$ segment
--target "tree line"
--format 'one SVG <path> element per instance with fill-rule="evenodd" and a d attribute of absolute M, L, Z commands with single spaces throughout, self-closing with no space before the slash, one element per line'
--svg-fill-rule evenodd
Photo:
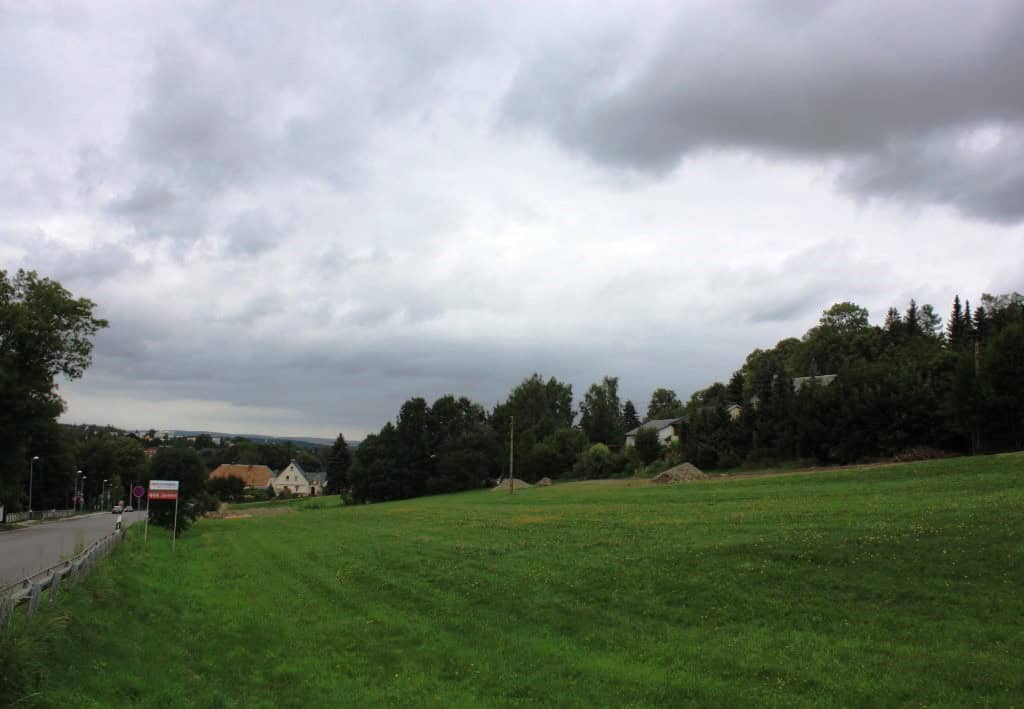
<path fill-rule="evenodd" d="M 12 277 L 0 270 L 0 497 L 13 510 L 27 507 L 28 477 L 33 476 L 33 508 L 66 507 L 77 489 L 93 500 L 107 489 L 124 491 L 132 481 L 179 476 L 203 507 L 208 472 L 223 462 L 264 464 L 278 471 L 294 458 L 306 469 L 327 471 L 329 491 L 349 493 L 355 502 L 381 501 L 478 488 L 510 473 L 531 482 L 543 477 L 591 478 L 646 472 L 686 459 L 707 470 L 804 460 L 822 463 L 844 463 L 905 454 L 978 453 L 1024 448 L 1024 296 L 984 294 L 975 309 L 955 296 L 946 323 L 931 305 L 890 308 L 881 324 L 871 324 L 867 310 L 853 303 L 836 303 L 802 336 L 783 339 L 772 348 L 753 350 L 729 379 L 694 392 L 684 404 L 671 388 L 656 388 L 642 417 L 632 401 L 620 399 L 618 377 L 606 376 L 589 387 L 576 407 L 571 384 L 534 373 L 489 410 L 465 397 L 445 395 L 430 403 L 418 396 L 403 403 L 395 420 L 365 439 L 353 453 L 340 433 L 333 446 L 310 451 L 285 443 L 256 443 L 239 438 L 216 445 L 209 436 L 163 442 L 152 462 L 147 462 L 142 441 L 109 428 L 60 426 L 55 419 L 64 409 L 55 384 L 56 376 L 79 378 L 90 363 L 93 336 L 108 323 L 94 316 L 94 303 L 73 297 L 57 283 L 22 270 Z M 681 440 L 665 448 L 653 430 L 640 429 L 632 446 L 623 446 L 626 432 L 654 419 L 673 419 Z"/>
<path fill-rule="evenodd" d="M 824 312 L 818 324 L 799 338 L 786 338 L 769 350 L 753 350 L 727 383 L 717 383 L 693 394 L 682 413 L 687 417 L 686 456 L 700 466 L 729 468 L 742 463 L 760 464 L 805 459 L 822 463 L 846 463 L 905 454 L 994 452 L 1024 448 L 1024 297 L 1016 293 L 998 296 L 984 295 L 975 310 L 955 296 L 945 327 L 933 307 L 911 301 L 903 312 L 890 307 L 881 326 L 870 324 L 867 310 L 852 303 L 838 303 Z M 733 402 L 741 405 L 739 418 L 732 420 L 725 409 Z"/>
<path fill-rule="evenodd" d="M 431 404 L 419 397 L 404 402 L 396 419 L 363 441 L 337 485 L 351 489 L 355 501 L 379 501 L 476 488 L 508 473 L 511 457 L 516 475 L 530 482 L 544 476 L 601 477 L 655 470 L 687 459 L 702 468 L 725 469 L 800 461 L 829 464 L 908 456 L 993 452 L 1024 448 L 1024 296 L 1015 294 L 983 295 L 977 309 L 955 297 L 946 324 L 933 306 L 911 300 L 904 312 L 890 307 L 881 325 L 871 325 L 867 309 L 848 302 L 834 304 L 804 336 L 783 339 L 772 348 L 753 350 L 726 383 L 718 382 L 693 393 L 685 404 L 669 387 L 654 390 L 642 420 L 632 401 L 620 401 L 617 377 L 607 376 L 589 387 L 575 411 L 570 384 L 533 374 L 490 411 L 464 397 L 444 396 Z M 679 442 L 663 447 L 654 429 L 640 429 L 632 446 L 623 446 L 626 432 L 654 419 L 678 419 Z"/>

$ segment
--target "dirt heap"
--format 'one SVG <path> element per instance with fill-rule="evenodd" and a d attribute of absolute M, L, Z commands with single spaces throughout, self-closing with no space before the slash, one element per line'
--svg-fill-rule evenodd
<path fill-rule="evenodd" d="M 551 479 L 547 477 L 544 477 L 535 483 L 536 486 L 548 486 L 552 485 Z"/>
<path fill-rule="evenodd" d="M 651 479 L 651 483 L 656 484 L 668 484 L 686 481 L 699 480 L 706 479 L 708 476 L 695 466 L 687 462 L 662 472 Z"/>
<path fill-rule="evenodd" d="M 509 479 L 504 479 L 493 488 L 493 490 L 509 490 L 510 486 L 510 482 Z M 514 489 L 528 488 L 532 486 L 521 479 L 516 478 L 514 481 Z"/>
<path fill-rule="evenodd" d="M 219 511 L 203 513 L 203 517 L 210 519 L 236 519 L 247 518 L 257 516 L 265 516 L 287 514 L 295 511 L 294 508 L 287 506 L 276 506 L 274 507 L 260 507 L 244 509 L 232 509 L 225 507 Z"/>

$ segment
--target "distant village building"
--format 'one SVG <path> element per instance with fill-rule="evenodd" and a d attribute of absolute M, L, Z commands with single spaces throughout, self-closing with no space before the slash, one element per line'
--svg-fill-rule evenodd
<path fill-rule="evenodd" d="M 269 487 L 274 476 L 270 468 L 265 465 L 237 464 L 222 464 L 209 474 L 209 479 L 214 479 L 234 477 L 241 479 L 247 488 L 258 488 L 265 489 Z"/>
<path fill-rule="evenodd" d="M 797 377 L 792 380 L 793 390 L 795 393 L 800 391 L 805 386 L 816 384 L 823 387 L 829 385 L 837 378 L 837 374 L 825 374 L 823 375 L 816 375 L 801 377 Z"/>
<path fill-rule="evenodd" d="M 287 493 L 298 496 L 310 496 L 323 495 L 326 487 L 327 479 L 326 472 L 311 473 L 304 471 L 296 461 L 292 460 L 271 482 L 275 494 Z"/>
<path fill-rule="evenodd" d="M 733 403 L 727 406 L 726 411 L 731 420 L 736 420 L 741 416 L 742 412 L 742 408 L 738 403 Z"/>
<path fill-rule="evenodd" d="M 680 438 L 681 428 L 684 418 L 677 418 L 648 421 L 629 431 L 625 435 L 625 446 L 629 447 L 635 445 L 636 435 L 640 430 L 647 430 L 651 429 L 655 430 L 661 443 L 668 444 Z"/>

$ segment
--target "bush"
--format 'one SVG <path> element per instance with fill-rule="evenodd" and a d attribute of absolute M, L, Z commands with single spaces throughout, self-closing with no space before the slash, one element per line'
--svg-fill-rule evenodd
<path fill-rule="evenodd" d="M 587 479 L 596 479 L 610 477 L 616 472 L 616 462 L 621 470 L 621 461 L 616 461 L 607 445 L 600 442 L 589 447 L 579 458 L 574 468 L 575 476 Z"/>
<path fill-rule="evenodd" d="M 656 431 L 651 428 L 642 428 L 636 433 L 634 447 L 642 462 L 647 465 L 662 457 L 664 453 L 663 447 Z"/>
<path fill-rule="evenodd" d="M 730 449 L 721 453 L 719 456 L 718 463 L 719 468 L 725 469 L 729 469 L 737 467 L 742 463 L 739 457 L 734 451 Z"/>
<path fill-rule="evenodd" d="M 701 469 L 710 469 L 718 467 L 719 463 L 719 456 L 718 452 L 713 446 L 704 444 L 698 444 L 694 453 L 692 463 Z"/>
<path fill-rule="evenodd" d="M 244 482 L 240 477 L 230 476 L 226 478 L 216 478 L 208 480 L 206 484 L 206 488 L 208 492 L 222 501 L 237 501 L 241 499 L 245 492 L 245 487 Z"/>
<path fill-rule="evenodd" d="M 193 499 L 194 503 L 194 514 L 197 515 L 207 512 L 219 510 L 220 505 L 220 501 L 217 497 L 202 489 Z"/>

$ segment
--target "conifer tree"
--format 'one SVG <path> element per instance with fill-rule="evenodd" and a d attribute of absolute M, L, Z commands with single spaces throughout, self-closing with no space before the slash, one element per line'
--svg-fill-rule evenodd
<path fill-rule="evenodd" d="M 896 307 L 890 307 L 887 312 L 884 324 L 884 328 L 889 334 L 894 335 L 898 334 L 902 328 L 902 318 Z"/>
<path fill-rule="evenodd" d="M 920 335 L 922 331 L 919 311 L 915 300 L 911 299 L 904 318 L 904 329 L 909 336 Z"/>
<path fill-rule="evenodd" d="M 326 469 L 327 475 L 327 488 L 329 492 L 336 493 L 349 487 L 350 483 L 348 472 L 351 466 L 352 458 L 348 445 L 342 433 L 339 433 L 328 454 Z"/>
<path fill-rule="evenodd" d="M 965 326 L 962 307 L 957 293 L 954 298 L 953 305 L 947 327 L 948 342 L 951 349 L 957 349 L 963 345 L 965 338 Z"/>
<path fill-rule="evenodd" d="M 623 407 L 623 429 L 628 432 L 640 426 L 640 422 L 634 405 L 631 400 L 626 400 L 626 401 Z"/>
<path fill-rule="evenodd" d="M 983 306 L 978 306 L 974 314 L 974 321 L 975 339 L 978 341 L 984 341 L 988 335 L 989 323 L 988 313 Z"/>
<path fill-rule="evenodd" d="M 922 334 L 931 337 L 941 339 L 943 335 L 942 328 L 942 319 L 931 304 L 924 304 L 919 308 L 918 319 Z"/>
<path fill-rule="evenodd" d="M 969 300 L 965 300 L 964 315 L 963 319 L 964 323 L 964 343 L 971 342 L 975 339 L 976 333 Z"/>

